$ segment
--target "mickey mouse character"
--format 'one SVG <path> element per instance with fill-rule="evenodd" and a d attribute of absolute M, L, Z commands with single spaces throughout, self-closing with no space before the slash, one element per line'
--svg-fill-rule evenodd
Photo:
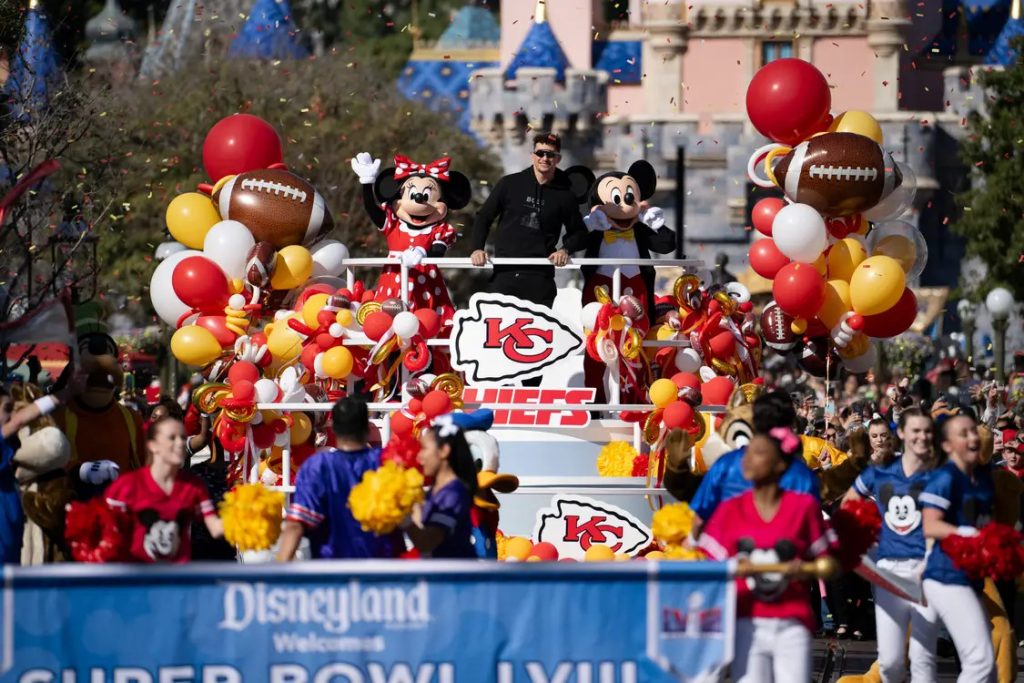
<path fill-rule="evenodd" d="M 893 484 L 887 483 L 882 485 L 879 492 L 880 502 L 883 509 L 883 519 L 888 528 L 897 534 L 904 536 L 911 533 L 920 526 L 922 519 L 921 511 L 918 506 L 918 497 L 924 487 L 923 482 L 913 483 L 905 495 L 895 495 Z"/>
<path fill-rule="evenodd" d="M 449 293 L 438 269 L 432 265 L 420 267 L 423 257 L 442 257 L 458 236 L 448 221 L 449 211 L 465 208 L 471 197 L 471 186 L 467 176 L 449 169 L 450 157 L 443 157 L 427 164 L 418 164 L 401 154 L 394 157 L 395 166 L 378 173 L 381 162 L 365 152 L 358 154 L 350 164 L 362 183 L 364 206 L 371 219 L 385 236 L 391 257 L 399 258 L 408 269 L 408 307 L 412 310 L 431 308 L 440 316 L 445 328 L 450 326 L 454 311 Z M 399 266 L 388 266 L 383 270 L 376 287 L 375 301 L 402 297 Z"/>
<path fill-rule="evenodd" d="M 756 548 L 754 539 L 747 537 L 740 539 L 737 545 L 739 556 L 744 557 L 753 565 L 766 564 L 776 564 L 782 562 L 788 562 L 797 558 L 796 548 L 792 541 L 785 539 L 778 540 L 771 548 Z M 789 585 L 789 580 L 784 574 L 775 572 L 757 574 L 747 577 L 747 586 L 757 599 L 768 601 L 776 600 L 785 592 Z"/>
<path fill-rule="evenodd" d="M 158 512 L 150 507 L 139 511 L 138 520 L 145 530 L 143 538 L 143 548 L 146 554 L 155 562 L 163 562 L 168 561 L 177 555 L 181 541 L 181 531 L 184 525 L 190 521 L 190 515 L 185 511 L 179 511 L 174 520 L 163 520 Z"/>

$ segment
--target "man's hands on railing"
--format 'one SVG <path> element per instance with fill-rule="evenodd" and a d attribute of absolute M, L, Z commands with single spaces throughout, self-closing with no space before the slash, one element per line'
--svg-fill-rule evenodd
<path fill-rule="evenodd" d="M 567 265 L 569 262 L 569 255 L 563 248 L 549 255 L 548 260 L 557 267 L 561 267 Z"/>
<path fill-rule="evenodd" d="M 481 250 L 476 250 L 471 253 L 470 258 L 471 262 L 474 266 L 481 267 L 486 265 L 488 261 L 487 255 L 485 251 Z"/>

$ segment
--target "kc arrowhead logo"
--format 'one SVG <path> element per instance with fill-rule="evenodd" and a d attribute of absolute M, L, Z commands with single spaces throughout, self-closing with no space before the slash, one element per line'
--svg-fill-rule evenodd
<path fill-rule="evenodd" d="M 578 333 L 559 319 L 550 308 L 514 297 L 495 293 L 477 293 L 471 298 L 468 310 L 456 312 L 453 323 L 452 363 L 455 367 L 464 372 L 471 383 L 500 382 L 533 377 L 541 374 L 545 368 L 580 351 L 583 346 L 583 340 Z"/>
<path fill-rule="evenodd" d="M 614 552 L 631 555 L 649 545 L 653 537 L 649 529 L 630 513 L 617 507 L 583 496 L 559 494 L 552 498 L 550 507 L 538 511 L 533 536 L 539 542 L 550 542 L 557 548 L 560 557 L 583 559 L 586 552 L 592 545 L 606 545 Z"/>

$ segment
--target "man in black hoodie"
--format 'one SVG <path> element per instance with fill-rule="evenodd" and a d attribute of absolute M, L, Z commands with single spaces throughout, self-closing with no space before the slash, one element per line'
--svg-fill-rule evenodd
<path fill-rule="evenodd" d="M 495 258 L 547 258 L 552 265 L 508 266 L 494 266 L 490 291 L 511 295 L 550 307 L 556 295 L 553 266 L 563 266 L 569 262 L 569 254 L 586 248 L 587 232 L 580 213 L 578 194 L 574 192 L 571 177 L 556 167 L 560 157 L 560 137 L 554 134 L 541 134 L 534 137 L 533 165 L 523 171 L 505 176 L 496 185 L 484 205 L 476 215 L 474 224 L 472 261 L 475 266 L 484 266 L 488 258 L 484 250 L 492 222 L 500 216 L 495 243 Z M 557 245 L 564 225 L 566 233 L 560 249 Z"/>

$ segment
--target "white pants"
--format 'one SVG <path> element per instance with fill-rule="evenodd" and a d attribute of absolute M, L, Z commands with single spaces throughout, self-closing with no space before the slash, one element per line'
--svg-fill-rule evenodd
<path fill-rule="evenodd" d="M 909 650 L 911 677 L 912 683 L 929 683 L 936 680 L 936 667 L 935 654 L 938 632 L 938 618 L 932 606 L 923 606 L 904 599 L 878 586 L 873 586 L 875 605 L 878 657 L 881 680 L 885 683 L 902 683 L 906 676 L 905 651 L 907 628 L 910 627 L 911 635 Z M 878 567 L 904 578 L 919 578 L 923 560 L 882 560 L 878 561 Z"/>
<path fill-rule="evenodd" d="M 792 619 L 764 618 L 742 618 L 737 620 L 735 650 L 731 671 L 731 680 L 735 683 L 801 683 L 812 680 L 811 655 L 812 635 L 803 623 Z"/>
<path fill-rule="evenodd" d="M 994 654 L 992 648 L 989 621 L 977 595 L 970 586 L 945 584 L 927 578 L 923 584 L 924 594 L 929 604 L 933 607 L 952 638 L 960 659 L 961 671 L 956 683 L 988 683 L 995 680 Z"/>

